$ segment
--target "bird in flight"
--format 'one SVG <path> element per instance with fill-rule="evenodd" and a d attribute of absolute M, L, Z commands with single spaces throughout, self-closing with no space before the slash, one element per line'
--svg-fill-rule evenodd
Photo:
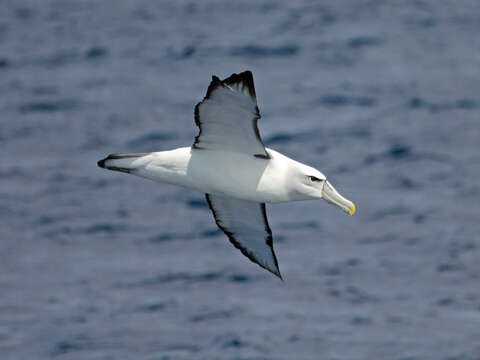
<path fill-rule="evenodd" d="M 207 203 L 219 228 L 225 233 L 233 245 L 252 261 L 281 278 L 278 262 L 274 251 L 272 232 L 268 223 L 265 204 L 314 199 L 322 199 L 339 207 L 351 216 L 356 210 L 354 203 L 341 196 L 320 171 L 292 159 L 272 149 L 265 147 L 260 136 L 257 123 L 260 118 L 252 74 L 249 70 L 221 80 L 213 75 L 204 99 L 195 106 L 194 118 L 199 130 L 192 146 L 165 151 L 146 153 L 120 153 L 112 154 L 96 163 L 100 168 L 132 174 L 162 183 L 174 184 L 198 190 L 205 193 Z"/>

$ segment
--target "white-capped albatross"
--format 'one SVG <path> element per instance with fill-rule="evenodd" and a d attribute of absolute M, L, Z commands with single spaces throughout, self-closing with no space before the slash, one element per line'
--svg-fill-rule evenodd
<path fill-rule="evenodd" d="M 260 117 L 255 91 L 252 72 L 246 71 L 239 74 L 234 74 L 223 80 L 213 76 L 204 99 L 195 106 L 195 123 L 200 129 L 192 146 L 166 151 L 147 153 L 112 154 L 97 163 L 102 168 L 128 173 L 163 183 L 174 184 L 198 190 L 206 194 L 206 200 L 212 212 L 218 227 L 226 234 L 233 245 L 252 261 L 281 278 L 278 262 L 274 252 L 272 234 L 266 215 L 265 203 L 275 203 L 313 199 L 323 199 L 338 206 L 350 215 L 354 215 L 356 209 L 354 204 L 340 195 L 326 179 L 325 175 L 313 168 L 291 159 L 271 149 L 265 147 L 260 137 L 257 122 Z"/>

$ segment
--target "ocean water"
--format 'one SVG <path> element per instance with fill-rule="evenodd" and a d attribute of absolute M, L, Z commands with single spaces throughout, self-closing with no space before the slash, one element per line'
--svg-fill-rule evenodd
<path fill-rule="evenodd" d="M 0 359 L 123 359 L 172 360 L 177 359 L 480 360 L 480 74 L 480 5 L 474 1 L 338 1 L 332 2 L 288 1 L 137 1 L 5 0 L 0 5 Z M 351 218 L 321 200 L 266 206 L 284 283 L 249 261 L 218 231 L 201 193 L 100 169 L 95 162 L 109 153 L 159 151 L 191 144 L 197 131 L 193 121 L 193 106 L 203 98 L 212 74 L 222 78 L 247 69 L 253 71 L 261 116 L 259 128 L 266 145 L 323 171 L 338 190 L 357 204 L 357 214 Z"/>

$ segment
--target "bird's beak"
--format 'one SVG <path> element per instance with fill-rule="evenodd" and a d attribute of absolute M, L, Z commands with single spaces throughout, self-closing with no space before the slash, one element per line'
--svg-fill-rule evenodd
<path fill-rule="evenodd" d="M 355 213 L 356 209 L 354 203 L 341 196 L 329 182 L 325 180 L 322 191 L 322 198 L 328 202 L 338 206 L 351 216 Z"/>

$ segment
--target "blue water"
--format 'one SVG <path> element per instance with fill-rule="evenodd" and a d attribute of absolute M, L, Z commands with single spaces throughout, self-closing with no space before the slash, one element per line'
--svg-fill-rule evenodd
<path fill-rule="evenodd" d="M 476 2 L 390 1 L 281 2 L 264 0 L 229 3 L 217 1 L 2 1 L 0 18 L 0 359 L 317 359 L 474 360 L 480 357 L 480 146 L 479 7 Z M 253 70 L 262 119 L 258 123 L 266 145 L 323 171 L 342 194 L 356 202 L 358 213 L 352 218 L 321 201 L 266 206 L 284 283 L 248 260 L 217 229 L 202 194 L 98 168 L 95 162 L 109 153 L 159 151 L 191 144 L 197 131 L 193 123 L 193 107 L 204 95 L 212 74 L 222 78 L 247 69 Z"/>

